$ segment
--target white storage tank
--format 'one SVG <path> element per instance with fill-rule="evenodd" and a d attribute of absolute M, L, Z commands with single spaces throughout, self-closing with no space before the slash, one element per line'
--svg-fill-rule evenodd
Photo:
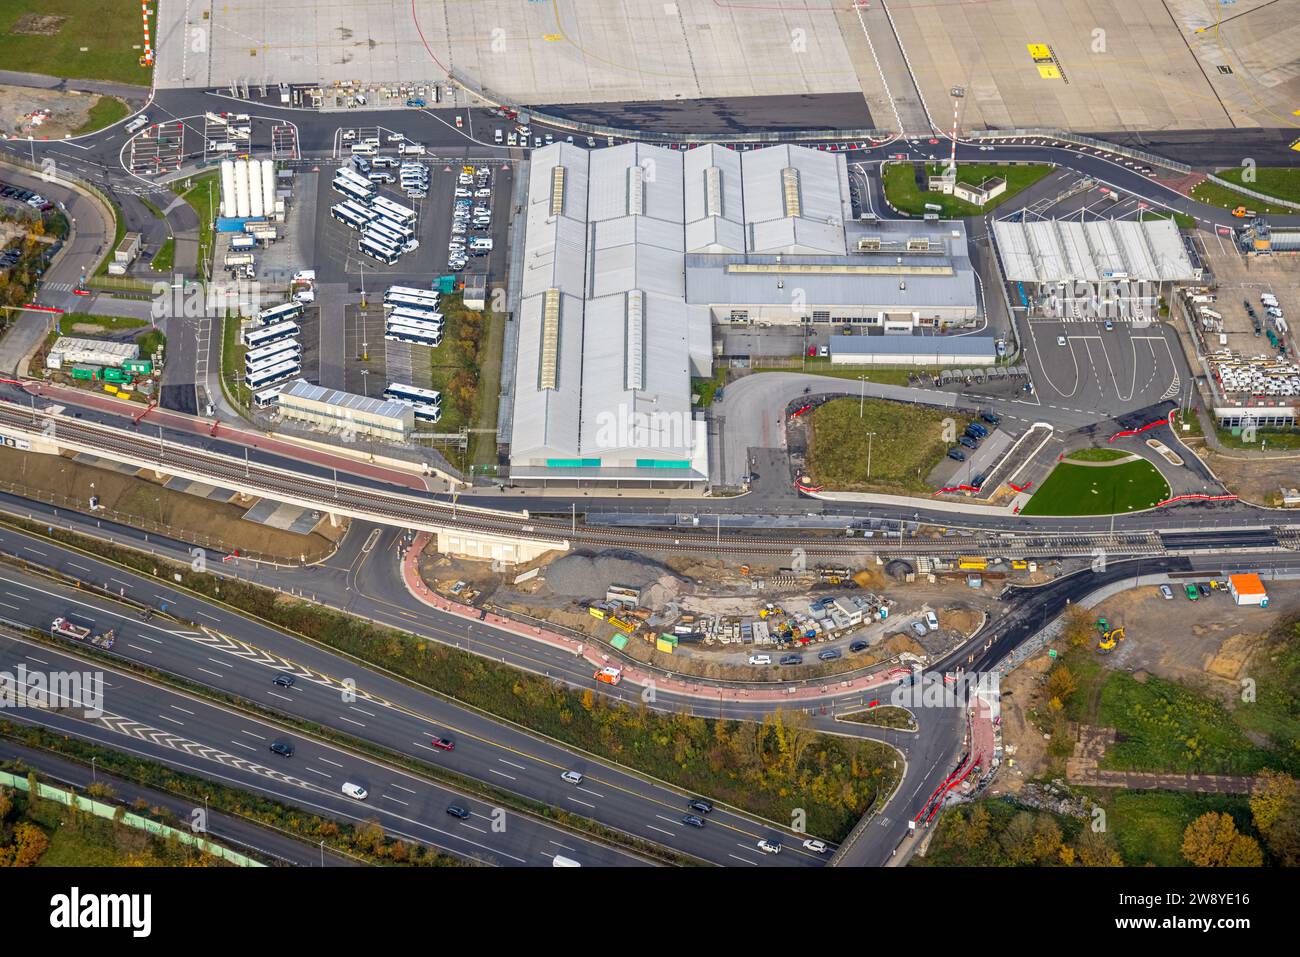
<path fill-rule="evenodd" d="M 264 214 L 270 216 L 274 211 L 277 193 L 276 186 L 276 174 L 273 161 L 268 159 L 261 162 L 262 190 L 263 194 Z"/>
<path fill-rule="evenodd" d="M 231 218 L 235 216 L 237 207 L 236 196 L 234 161 L 223 160 L 221 164 L 221 216 L 225 218 Z"/>
<path fill-rule="evenodd" d="M 241 161 L 235 164 L 236 208 L 235 215 L 239 218 L 248 218 L 251 214 L 247 164 Z"/>
<path fill-rule="evenodd" d="M 250 215 L 254 218 L 262 218 L 265 214 L 265 209 L 263 201 L 261 169 L 257 161 L 246 160 L 248 171 L 250 202 Z"/>

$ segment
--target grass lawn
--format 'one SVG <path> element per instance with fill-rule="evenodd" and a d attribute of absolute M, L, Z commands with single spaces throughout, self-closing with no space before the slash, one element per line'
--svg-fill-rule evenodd
<path fill-rule="evenodd" d="M 72 335 L 75 326 L 93 326 L 101 332 L 109 332 L 141 328 L 150 325 L 147 321 L 138 318 L 101 316 L 86 314 L 66 313 L 60 317 L 59 324 L 65 335 Z"/>
<path fill-rule="evenodd" d="M 82 135 L 103 129 L 125 118 L 130 112 L 129 107 L 120 99 L 110 96 L 100 96 L 92 107 L 86 122 L 73 131 L 73 135 Z"/>
<path fill-rule="evenodd" d="M 1107 821 L 1122 859 L 1128 866 L 1141 866 L 1148 863 L 1167 867 L 1188 867 L 1180 851 L 1186 826 L 1196 818 L 1208 812 L 1225 812 L 1234 816 L 1239 832 L 1255 834 L 1247 797 L 1238 795 L 1198 794 L 1163 791 L 1117 791 L 1108 789 L 1097 791 L 1094 796 L 1107 810 Z"/>
<path fill-rule="evenodd" d="M 1239 206 L 1264 214 L 1295 215 L 1297 211 L 1288 207 L 1270 204 L 1206 180 L 1192 189 L 1190 193 L 1191 198 L 1209 205 L 1231 210 Z"/>
<path fill-rule="evenodd" d="M 916 726 L 914 719 L 910 712 L 903 708 L 890 705 L 886 705 L 866 710 L 838 716 L 840 720 L 887 728 L 914 730 Z"/>
<path fill-rule="evenodd" d="M 1197 221 L 1195 217 L 1189 214 L 1159 210 L 1147 210 L 1142 213 L 1143 219 L 1169 219 L 1171 215 L 1179 229 L 1190 230 L 1197 228 Z"/>
<path fill-rule="evenodd" d="M 175 243 L 173 237 L 168 237 L 161 246 L 151 262 L 151 267 L 154 271 L 168 273 L 172 271 L 174 264 Z"/>
<path fill-rule="evenodd" d="M 1021 511 L 1023 515 L 1077 516 L 1122 513 L 1153 506 L 1170 496 L 1169 485 L 1152 464 L 1143 459 L 1122 464 L 1099 467 L 1062 462 L 1057 465 L 1047 479 Z"/>
<path fill-rule="evenodd" d="M 692 383 L 692 392 L 699 397 L 698 405 L 703 408 L 711 406 L 719 389 L 724 387 L 726 379 L 727 367 L 719 365 L 715 366 L 712 378 L 693 378 Z"/>
<path fill-rule="evenodd" d="M 138 65 L 143 40 L 139 4 L 122 0 L 107 4 L 100 0 L 6 0 L 0 7 L 0 61 L 6 69 L 78 79 L 105 80 L 148 87 L 152 72 Z M 30 24 L 32 15 L 61 18 L 46 28 L 39 26 L 31 32 L 14 33 L 14 27 L 21 22 Z M 156 26 L 156 3 L 151 3 L 150 26 Z"/>
<path fill-rule="evenodd" d="M 428 349 L 430 368 L 428 384 L 416 381 L 413 385 L 435 389 L 442 393 L 442 418 L 436 425 L 422 424 L 420 430 L 444 434 L 457 432 L 463 428 L 495 429 L 504 331 L 501 319 L 487 312 L 480 313 L 463 306 L 460 293 L 441 297 L 439 307 L 444 317 L 444 338 L 440 347 Z M 462 457 L 456 449 L 444 447 L 440 450 L 461 468 L 473 464 L 490 465 L 496 462 L 496 433 L 477 433 L 477 441 L 471 440 L 471 454 Z"/>
<path fill-rule="evenodd" d="M 219 170 L 192 179 L 192 188 L 183 191 L 182 184 L 176 184 L 172 189 L 196 210 L 200 226 L 199 247 L 197 260 L 200 276 L 206 276 L 212 253 L 213 235 L 216 213 L 220 200 Z M 209 190 L 209 183 L 213 184 Z"/>
<path fill-rule="evenodd" d="M 1287 167 L 1283 168 L 1265 167 L 1254 169 L 1255 180 L 1252 184 L 1243 181 L 1245 170 L 1240 166 L 1217 171 L 1215 175 L 1219 178 L 1242 186 L 1263 194 L 1296 203 L 1300 203 L 1300 167 Z"/>
<path fill-rule="evenodd" d="M 115 224 L 115 235 L 113 243 L 108 249 L 94 274 L 96 276 L 106 276 L 109 262 L 113 259 L 115 251 L 125 237 L 126 231 L 124 216 L 120 205 L 112 198 L 106 196 L 114 214 Z"/>
<path fill-rule="evenodd" d="M 802 374 L 811 374 L 846 379 L 855 382 L 864 376 L 868 382 L 903 386 L 909 386 L 908 373 L 938 375 L 941 370 L 937 367 L 918 367 L 842 366 L 832 365 L 830 358 L 806 358 L 806 364 L 802 366 L 778 367 L 772 366 L 754 367 L 753 372 L 796 372 Z"/>
<path fill-rule="evenodd" d="M 478 363 L 478 386 L 472 428 L 492 431 L 473 432 L 470 437 L 468 459 L 471 466 L 494 473 L 498 461 L 496 428 L 499 408 L 501 367 L 504 342 L 505 322 L 501 316 L 491 313 L 484 313 L 487 320 L 485 336 L 480 348 Z"/>
<path fill-rule="evenodd" d="M 1258 449 L 1262 448 L 1283 449 L 1300 449 L 1300 429 L 1257 429 L 1254 442 L 1244 442 L 1240 434 L 1234 436 L 1231 430 L 1216 426 L 1216 435 L 1225 447 L 1232 449 Z"/>
<path fill-rule="evenodd" d="M 1116 449 L 1106 448 L 1086 448 L 1069 453 L 1065 458 L 1080 461 L 1092 461 L 1096 462 L 1117 460 L 1128 456 L 1132 453 Z"/>
<path fill-rule="evenodd" d="M 251 392 L 242 382 L 244 370 L 243 357 L 247 350 L 244 346 L 240 336 L 242 322 L 240 316 L 228 316 L 224 321 L 221 360 L 221 375 L 222 383 L 227 395 L 239 409 L 246 411 L 250 405 Z"/>
<path fill-rule="evenodd" d="M 160 347 L 165 351 L 166 339 L 162 332 L 156 329 L 152 329 L 136 338 L 136 342 L 140 349 L 141 358 L 152 359 Z"/>
<path fill-rule="evenodd" d="M 830 401 L 813 412 L 807 461 L 813 479 L 830 489 L 906 493 L 932 491 L 924 479 L 970 422 L 971 418 L 909 404 L 867 398 L 860 412 L 858 399 L 847 398 Z"/>
<path fill-rule="evenodd" d="M 975 185 L 991 177 L 1001 177 L 1007 180 L 1007 190 L 981 207 L 942 193 L 923 192 L 917 189 L 913 165 L 909 163 L 891 163 L 885 166 L 883 186 L 886 197 L 899 211 L 919 216 L 931 211 L 925 209 L 926 203 L 942 206 L 939 216 L 949 218 L 978 216 L 993 209 L 1051 173 L 1053 167 L 1045 165 L 1011 166 L 992 164 L 959 164 L 957 178 L 959 182 Z M 942 173 L 943 164 L 927 164 L 927 169 L 934 174 Z"/>

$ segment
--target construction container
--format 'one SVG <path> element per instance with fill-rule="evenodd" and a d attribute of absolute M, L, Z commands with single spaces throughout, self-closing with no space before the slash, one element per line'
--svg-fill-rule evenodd
<path fill-rule="evenodd" d="M 1229 591 L 1237 605 L 1252 605 L 1264 608 L 1268 608 L 1268 598 L 1266 590 L 1258 574 L 1238 574 L 1229 576 Z"/>
<path fill-rule="evenodd" d="M 610 640 L 610 645 L 619 650 L 624 650 L 628 642 L 628 636 L 621 634 L 615 634 Z"/>
<path fill-rule="evenodd" d="M 101 376 L 103 367 L 90 365 L 76 365 L 72 367 L 72 378 L 75 380 L 90 381 L 97 381 Z"/>
<path fill-rule="evenodd" d="M 103 390 L 108 393 L 116 394 L 118 390 L 117 386 L 106 382 L 103 386 Z"/>
<path fill-rule="evenodd" d="M 122 365 L 122 369 L 134 375 L 151 375 L 153 370 L 153 365 L 152 361 L 148 360 L 133 359 L 124 361 Z"/>
<path fill-rule="evenodd" d="M 957 567 L 961 570 L 975 571 L 976 570 L 981 571 L 986 570 L 988 566 L 988 562 L 986 558 L 980 557 L 965 556 L 959 558 Z"/>
<path fill-rule="evenodd" d="M 676 645 L 676 640 L 672 636 L 660 635 L 656 640 L 656 650 L 664 653 L 671 654 L 675 651 Z"/>
<path fill-rule="evenodd" d="M 119 383 L 129 382 L 131 378 L 131 374 L 123 369 L 109 367 L 104 369 L 103 375 L 104 381 Z"/>
<path fill-rule="evenodd" d="M 592 606 L 588 608 L 589 615 L 600 620 L 605 620 L 606 616 L 606 610 L 602 608 Z"/>

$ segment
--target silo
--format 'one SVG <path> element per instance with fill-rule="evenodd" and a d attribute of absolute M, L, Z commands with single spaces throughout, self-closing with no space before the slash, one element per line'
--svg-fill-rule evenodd
<path fill-rule="evenodd" d="M 276 175 L 273 161 L 267 159 L 261 161 L 261 171 L 263 187 L 263 199 L 265 210 L 265 214 L 268 218 L 274 216 L 276 209 Z"/>
<path fill-rule="evenodd" d="M 262 192 L 262 179 L 258 162 L 253 160 L 246 160 L 250 199 L 250 211 L 249 215 L 255 218 L 262 218 L 265 214 Z"/>
<path fill-rule="evenodd" d="M 236 195 L 234 161 L 224 160 L 221 164 L 221 217 L 230 218 L 236 216 Z"/>
<path fill-rule="evenodd" d="M 248 174 L 248 168 L 246 162 L 240 161 L 235 164 L 236 206 L 236 216 L 240 218 L 248 218 L 250 214 L 250 204 Z"/>

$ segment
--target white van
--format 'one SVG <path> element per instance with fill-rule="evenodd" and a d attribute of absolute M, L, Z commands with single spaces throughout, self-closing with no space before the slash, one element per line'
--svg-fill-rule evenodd
<path fill-rule="evenodd" d="M 495 130 L 494 137 L 495 142 L 497 145 L 501 145 L 504 139 L 504 135 L 502 130 L 498 128 Z"/>
<path fill-rule="evenodd" d="M 408 142 L 404 142 L 399 145 L 398 150 L 401 155 L 424 155 L 426 151 L 422 144 Z"/>
<path fill-rule="evenodd" d="M 764 654 L 749 655 L 748 663 L 755 666 L 764 665 L 770 665 L 772 662 L 771 656 Z"/>
<path fill-rule="evenodd" d="M 126 133 L 133 134 L 149 124 L 149 119 L 147 115 L 141 114 L 125 126 Z"/>
<path fill-rule="evenodd" d="M 470 250 L 475 251 L 490 251 L 493 247 L 493 240 L 489 238 L 477 238 L 472 240 L 469 246 Z"/>
<path fill-rule="evenodd" d="M 576 861 L 558 854 L 555 854 L 552 860 L 552 867 L 581 867 L 580 863 Z"/>
<path fill-rule="evenodd" d="M 378 154 L 378 147 L 372 143 L 366 142 L 358 142 L 351 145 L 351 154 L 354 156 L 374 156 Z"/>

